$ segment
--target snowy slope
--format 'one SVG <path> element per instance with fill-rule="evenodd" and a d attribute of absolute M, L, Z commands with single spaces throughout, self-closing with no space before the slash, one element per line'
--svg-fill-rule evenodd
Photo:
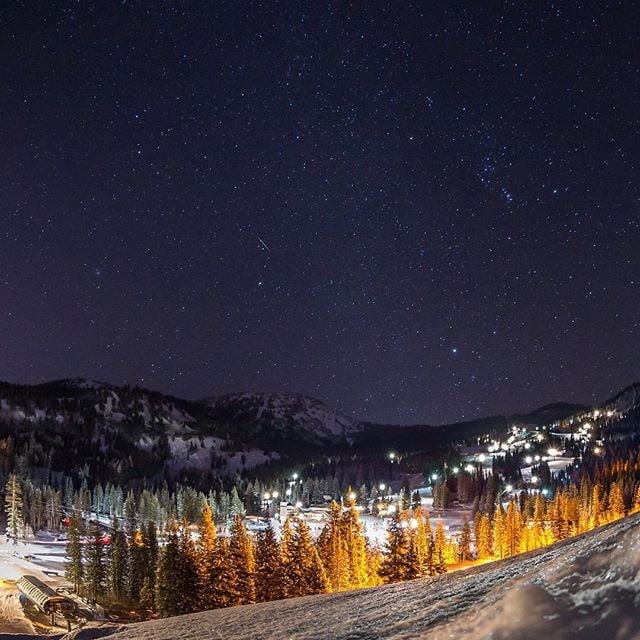
<path fill-rule="evenodd" d="M 244 393 L 212 397 L 203 401 L 213 410 L 237 420 L 243 420 L 259 425 L 262 429 L 279 430 L 291 428 L 311 442 L 318 442 L 348 439 L 363 428 L 359 423 L 336 411 L 331 410 L 322 402 L 313 398 L 299 394 L 257 393 Z"/>
<path fill-rule="evenodd" d="M 640 639 L 640 516 L 636 515 L 599 530 L 534 553 L 433 579 L 424 579 L 366 590 L 238 607 L 119 627 L 87 628 L 64 637 L 85 640 L 107 637 L 113 640 L 195 640 L 248 638 L 266 640 L 392 639 L 426 638 L 432 640 L 456 639 L 527 640 L 556 639 L 631 640 Z"/>

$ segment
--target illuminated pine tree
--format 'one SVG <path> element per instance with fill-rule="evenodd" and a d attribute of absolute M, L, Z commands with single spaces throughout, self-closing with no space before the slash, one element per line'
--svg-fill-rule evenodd
<path fill-rule="evenodd" d="M 545 523 L 546 511 L 545 502 L 541 494 L 538 493 L 535 498 L 534 505 L 534 510 L 531 531 L 531 542 L 530 547 L 532 551 L 548 544 L 545 528 Z"/>
<path fill-rule="evenodd" d="M 378 548 L 370 547 L 367 550 L 368 580 L 367 586 L 371 587 L 383 584 L 383 580 L 380 574 L 380 569 L 383 559 L 383 554 Z"/>
<path fill-rule="evenodd" d="M 295 520 L 294 544 L 291 567 L 294 568 L 294 573 L 296 584 L 295 595 L 314 595 L 328 592 L 330 586 L 323 566 L 306 523 L 300 519 Z"/>
<path fill-rule="evenodd" d="M 458 544 L 458 562 L 464 562 L 472 559 L 471 546 L 471 528 L 465 516 L 463 519 L 463 525 Z"/>
<path fill-rule="evenodd" d="M 415 525 L 410 531 L 414 541 L 416 553 L 417 569 L 417 575 L 422 576 L 427 574 L 431 565 L 431 528 L 430 524 L 429 513 L 418 507 L 413 514 Z"/>
<path fill-rule="evenodd" d="M 505 514 L 501 503 L 499 500 L 495 510 L 493 521 L 493 548 L 494 556 L 501 559 L 506 557 L 508 548 L 507 541 L 505 519 Z"/>
<path fill-rule="evenodd" d="M 240 516 L 235 516 L 232 524 L 229 544 L 230 554 L 230 560 L 235 572 L 235 600 L 234 604 L 245 604 L 255 602 L 255 567 L 253 543 L 246 530 Z"/>
<path fill-rule="evenodd" d="M 593 487 L 590 512 L 590 528 L 592 529 L 598 527 L 602 522 L 602 491 L 599 484 L 595 483 Z"/>
<path fill-rule="evenodd" d="M 492 533 L 491 523 L 488 515 L 485 513 L 478 516 L 475 531 L 475 543 L 477 556 L 478 560 L 485 560 L 493 556 Z"/>
<path fill-rule="evenodd" d="M 366 550 L 366 541 L 354 499 L 349 497 L 346 502 L 346 506 L 341 518 L 341 528 L 347 556 L 349 588 L 355 589 L 366 586 L 368 582 L 368 574 Z"/>
<path fill-rule="evenodd" d="M 624 517 L 625 513 L 624 497 L 620 481 L 611 485 L 611 487 L 608 499 L 608 519 L 612 521 Z"/>
<path fill-rule="evenodd" d="M 216 543 L 212 573 L 215 577 L 207 595 L 209 608 L 218 608 L 231 606 L 237 603 L 238 599 L 237 590 L 237 578 L 231 555 L 229 541 L 227 538 L 218 538 Z"/>
<path fill-rule="evenodd" d="M 282 525 L 281 534 L 280 546 L 283 570 L 282 590 L 284 598 L 293 597 L 296 593 L 296 587 L 295 583 L 296 577 L 296 570 L 294 566 L 295 542 L 291 519 L 289 516 Z"/>
<path fill-rule="evenodd" d="M 522 525 L 520 513 L 516 501 L 512 499 L 508 503 L 505 519 L 506 557 L 519 553 L 520 549 L 520 544 L 522 536 Z"/>
<path fill-rule="evenodd" d="M 201 604 L 204 610 L 211 609 L 220 606 L 215 597 L 215 584 L 218 578 L 216 550 L 217 544 L 216 530 L 211 508 L 208 504 L 203 511 L 199 527 L 199 537 L 197 551 L 197 559 L 198 569 L 200 576 L 200 583 L 202 587 L 202 599 Z"/>
<path fill-rule="evenodd" d="M 340 591 L 348 589 L 350 584 L 349 565 L 347 547 L 343 532 L 341 507 L 333 500 L 329 507 L 327 521 L 318 539 L 317 547 L 328 577 L 332 591 Z"/>
<path fill-rule="evenodd" d="M 5 508 L 7 520 L 7 527 L 6 532 L 7 538 L 11 538 L 14 544 L 16 544 L 23 531 L 24 526 L 23 509 L 22 486 L 20 480 L 16 474 L 11 474 L 8 479 L 5 489 Z"/>
<path fill-rule="evenodd" d="M 634 494 L 632 508 L 632 512 L 636 513 L 636 512 L 640 511 L 640 482 L 636 487 Z"/>
<path fill-rule="evenodd" d="M 280 599 L 284 597 L 283 583 L 284 571 L 280 546 L 276 538 L 274 529 L 270 526 L 265 530 L 258 532 L 255 545 L 255 580 L 256 602 L 262 602 Z"/>
<path fill-rule="evenodd" d="M 436 530 L 433 539 L 432 562 L 433 572 L 436 574 L 441 574 L 446 572 L 447 556 L 447 542 L 443 520 L 439 519 L 436 525 Z"/>

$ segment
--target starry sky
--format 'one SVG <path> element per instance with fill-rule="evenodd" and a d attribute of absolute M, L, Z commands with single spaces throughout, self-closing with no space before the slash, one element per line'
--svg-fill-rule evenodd
<path fill-rule="evenodd" d="M 0 110 L 0 379 L 28 383 L 81 375 L 117 383 L 129 382 L 192 399 L 232 391 L 295 391 L 314 396 L 354 417 L 390 423 L 440 423 L 533 408 L 552 401 L 597 402 L 640 377 L 640 152 L 639 21 L 635 2 L 305 2 L 173 1 L 65 2 L 4 2 L 0 8 L 1 43 Z"/>

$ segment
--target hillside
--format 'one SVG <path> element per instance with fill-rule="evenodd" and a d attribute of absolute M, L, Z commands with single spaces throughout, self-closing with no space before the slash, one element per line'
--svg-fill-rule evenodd
<path fill-rule="evenodd" d="M 201 401 L 211 409 L 211 415 L 220 422 L 239 425 L 246 437 L 262 440 L 267 439 L 276 447 L 292 440 L 320 446 L 352 442 L 354 435 L 362 430 L 362 425 L 341 413 L 330 409 L 322 402 L 316 399 L 298 394 L 258 393 L 243 393 L 211 397 Z"/>
<path fill-rule="evenodd" d="M 632 640 L 640 636 L 640 515 L 636 515 L 592 532 L 533 553 L 435 578 L 422 579 L 365 590 L 230 608 L 119 627 L 106 626 L 76 631 L 64 637 L 68 640 L 94 640 L 105 637 L 115 640 L 195 640 L 247 638 L 258 640 L 297 640 L 376 639 L 403 640 L 416 637 L 440 640 L 452 638 L 506 640 L 538 640 L 542 638 Z"/>
<path fill-rule="evenodd" d="M 30 468 L 43 475 L 59 472 L 81 472 L 79 461 L 92 478 L 124 483 L 141 478 L 176 478 L 191 474 L 215 477 L 229 475 L 278 458 L 278 453 L 266 451 L 242 437 L 235 425 L 219 423 L 206 406 L 137 387 L 119 386 L 78 378 L 31 386 L 0 383 L 0 436 L 5 446 L 25 458 Z"/>
<path fill-rule="evenodd" d="M 122 386 L 80 378 L 23 386 L 0 381 L 0 448 L 25 462 L 36 477 L 48 480 L 57 473 L 70 473 L 102 482 L 135 483 L 144 479 L 201 482 L 217 481 L 259 467 L 267 474 L 274 468 L 264 466 L 278 461 L 284 467 L 320 460 L 327 454 L 344 452 L 378 456 L 394 449 L 400 451 L 434 451 L 453 442 L 504 430 L 513 423 L 543 425 L 585 412 L 587 407 L 558 403 L 524 414 L 490 417 L 448 425 L 397 426 L 359 422 L 331 409 L 321 401 L 297 394 L 247 393 L 212 397 L 201 401 L 189 401 L 138 387 Z M 632 385 L 605 404 L 626 417 L 617 427 L 625 430 L 628 422 L 636 419 L 634 410 L 640 403 L 639 385 Z"/>

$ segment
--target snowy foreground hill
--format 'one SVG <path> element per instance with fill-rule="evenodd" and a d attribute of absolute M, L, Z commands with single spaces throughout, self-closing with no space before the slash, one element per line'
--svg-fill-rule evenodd
<path fill-rule="evenodd" d="M 430 639 L 553 640 L 632 640 L 640 638 L 640 514 L 598 530 L 533 553 L 433 579 L 424 579 L 372 589 L 230 608 L 126 626 L 89 628 L 71 633 L 65 639 L 90 640 L 107 637 L 112 640 L 192 640 L 249 638 L 266 640 L 393 639 L 426 638 Z"/>

